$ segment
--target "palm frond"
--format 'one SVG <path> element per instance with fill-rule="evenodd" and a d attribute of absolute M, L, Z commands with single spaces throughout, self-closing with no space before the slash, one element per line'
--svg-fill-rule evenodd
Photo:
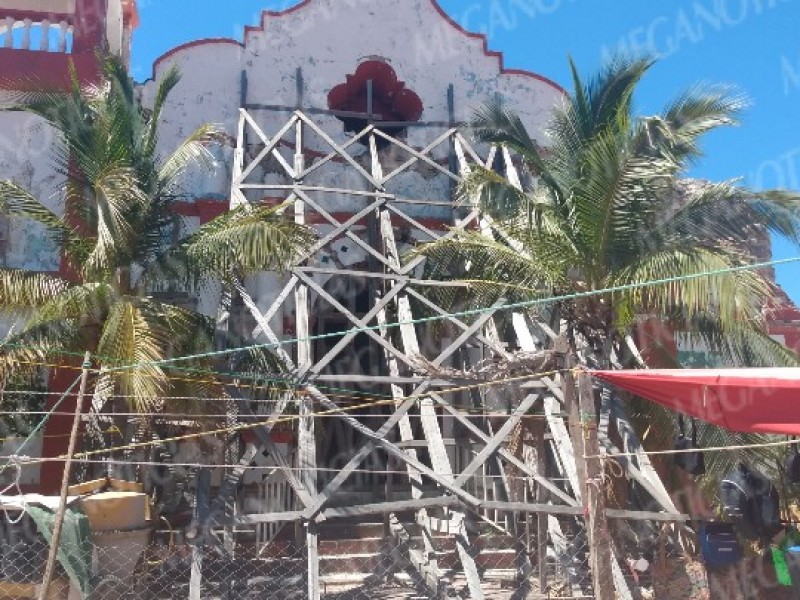
<path fill-rule="evenodd" d="M 155 155 L 158 141 L 158 129 L 161 119 L 161 114 L 168 98 L 171 93 L 181 80 L 180 72 L 177 67 L 173 66 L 160 79 L 156 93 L 152 111 L 151 111 L 143 150 L 146 155 Z"/>
<path fill-rule="evenodd" d="M 740 322 L 754 324 L 760 320 L 762 308 L 770 296 L 771 288 L 769 282 L 756 272 L 749 270 L 719 273 L 744 264 L 733 250 L 695 247 L 686 249 L 674 248 L 651 254 L 630 265 L 619 270 L 612 278 L 614 286 L 634 285 L 640 282 L 665 281 L 663 284 L 641 287 L 619 294 L 619 298 L 626 299 L 643 314 L 678 315 L 679 319 L 690 320 L 695 315 L 712 314 L 725 326 Z"/>
<path fill-rule="evenodd" d="M 586 258 L 608 265 L 616 255 L 628 255 L 638 244 L 642 231 L 642 224 L 652 217 L 658 198 L 675 174 L 675 166 L 671 161 L 632 154 L 628 151 L 627 138 L 613 131 L 605 131 L 584 144 L 581 169 L 584 175 L 572 187 L 571 208 L 574 213 L 577 238 L 585 249 Z"/>
<path fill-rule="evenodd" d="M 160 322 L 141 310 L 141 304 L 131 299 L 114 303 L 105 320 L 97 351 L 98 355 L 103 357 L 103 366 L 112 369 L 117 393 L 128 398 L 133 408 L 141 412 L 152 411 L 158 407 L 169 386 L 168 378 L 163 369 L 155 364 L 163 358 L 172 333 Z"/>
<path fill-rule="evenodd" d="M 655 143 L 666 150 L 673 159 L 683 162 L 691 161 L 703 155 L 697 142 L 706 134 L 721 127 L 734 126 L 739 123 L 739 116 L 749 103 L 746 97 L 729 88 L 717 86 L 698 85 L 687 91 L 669 105 L 664 113 L 663 121 L 665 128 L 664 144 Z"/>
<path fill-rule="evenodd" d="M 93 274 L 109 273 L 115 268 L 120 257 L 129 256 L 133 250 L 135 239 L 141 232 L 137 231 L 131 215 L 138 208 L 145 208 L 149 201 L 143 190 L 138 186 L 134 170 L 121 164 L 109 168 L 94 181 L 94 192 L 96 216 L 96 239 L 95 244 L 85 263 L 84 272 L 88 278 Z"/>
<path fill-rule="evenodd" d="M 535 200 L 527 193 L 512 184 L 505 178 L 495 171 L 481 167 L 474 167 L 458 187 L 457 197 L 462 203 L 474 205 L 493 218 L 505 221 L 528 213 L 534 209 Z"/>
<path fill-rule="evenodd" d="M 510 246 L 506 240 L 494 239 L 477 232 L 461 232 L 455 236 L 420 246 L 410 256 L 426 256 L 426 277 L 436 280 L 457 280 L 466 284 L 469 298 L 465 298 L 462 288 L 433 287 L 428 291 L 450 306 L 456 300 L 478 306 L 490 305 L 501 297 L 520 299 L 540 298 L 556 289 L 563 289 L 567 284 L 567 269 L 570 262 L 569 257 L 558 240 L 552 240 L 552 247 L 548 248 L 543 240 L 539 240 L 541 251 L 534 256 L 522 253 Z M 445 296 L 449 294 L 455 295 L 448 300 Z"/>
<path fill-rule="evenodd" d="M 40 369 L 43 365 L 47 365 L 52 358 L 56 358 L 60 364 L 68 360 L 70 356 L 79 356 L 86 346 L 79 323 L 74 320 L 65 320 L 45 322 L 17 333 L 13 331 L 0 343 L 0 372 L 7 373 L 24 372 L 28 373 Z"/>
<path fill-rule="evenodd" d="M 527 164 L 531 171 L 543 180 L 551 189 L 557 200 L 561 197 L 561 190 L 556 179 L 552 176 L 536 142 L 529 135 L 520 118 L 516 114 L 504 107 L 502 103 L 496 101 L 487 103 L 477 111 L 470 125 L 473 135 L 478 141 L 508 148 L 517 152 Z"/>
<path fill-rule="evenodd" d="M 46 302 L 40 304 L 25 325 L 25 329 L 36 327 L 47 322 L 63 320 L 72 320 L 80 323 L 82 327 L 97 327 L 102 323 L 109 311 L 112 304 L 117 300 L 117 296 L 112 286 L 106 283 L 87 283 L 79 285 L 75 285 L 61 291 Z"/>
<path fill-rule="evenodd" d="M 208 149 L 210 145 L 225 143 L 228 138 L 223 128 L 216 125 L 207 124 L 200 127 L 181 143 L 175 151 L 163 161 L 158 172 L 159 186 L 163 193 L 167 194 L 171 193 L 178 179 L 191 167 L 200 167 L 210 170 L 214 169 L 214 158 Z"/>
<path fill-rule="evenodd" d="M 81 241 L 80 235 L 66 224 L 64 220 L 40 202 L 31 194 L 19 185 L 9 180 L 0 180 L 0 211 L 9 217 L 28 218 L 45 226 L 51 235 L 60 243 L 70 245 Z"/>
<path fill-rule="evenodd" d="M 23 270 L 7 269 L 0 269 L 0 308 L 12 314 L 25 313 L 35 308 L 45 305 L 55 297 L 69 289 L 69 283 L 62 279 L 48 274 Z"/>
<path fill-rule="evenodd" d="M 220 279 L 229 279 L 231 275 L 246 276 L 253 273 L 270 270 L 282 271 L 288 267 L 293 259 L 310 246 L 315 236 L 311 229 L 288 220 L 283 214 L 283 206 L 273 207 L 252 208 L 244 206 L 224 214 L 205 225 L 183 243 L 187 256 Z"/>

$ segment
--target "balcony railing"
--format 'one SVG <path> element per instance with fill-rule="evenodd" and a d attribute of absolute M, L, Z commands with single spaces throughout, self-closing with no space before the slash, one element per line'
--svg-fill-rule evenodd
<path fill-rule="evenodd" d="M 44 19 L 39 22 L 29 18 L 22 19 L 12 16 L 3 17 L 0 14 L 0 48 L 47 52 L 72 53 L 73 27 L 67 19 L 55 20 Z"/>

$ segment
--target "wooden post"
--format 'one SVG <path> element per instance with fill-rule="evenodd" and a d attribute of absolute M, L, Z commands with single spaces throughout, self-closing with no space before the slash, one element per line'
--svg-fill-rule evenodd
<path fill-rule="evenodd" d="M 599 446 L 597 434 L 597 413 L 591 377 L 590 373 L 579 373 L 576 390 L 575 377 L 568 371 L 565 375 L 565 398 L 569 413 L 573 442 L 576 452 L 576 463 L 579 479 L 583 484 L 583 494 L 589 545 L 590 566 L 596 600 L 612 600 L 616 598 L 612 565 L 612 553 L 605 513 L 604 483 L 602 476 L 602 466 L 599 458 L 585 458 L 588 456 L 597 457 L 599 453 Z M 575 364 L 571 358 L 568 366 Z"/>
<path fill-rule="evenodd" d="M 300 481 L 313 498 L 317 493 L 316 439 L 315 430 L 314 403 L 312 398 L 306 395 L 301 398 L 299 407 L 298 452 L 298 465 L 300 469 Z M 309 303 L 308 286 L 300 284 L 295 291 L 297 350 L 297 366 L 299 370 L 309 369 L 313 362 L 310 338 Z M 320 596 L 318 542 L 317 524 L 312 520 L 305 523 L 305 531 L 308 573 L 308 600 L 318 600 Z M 303 182 L 297 177 L 305 170 L 305 159 L 303 151 L 303 121 L 297 121 L 295 135 L 294 178 L 297 185 Z M 300 225 L 306 225 L 305 203 L 301 197 L 295 196 L 295 222 Z"/>
<path fill-rule="evenodd" d="M 537 513 L 536 535 L 538 568 L 539 572 L 539 593 L 543 595 L 548 586 L 547 555 L 548 516 L 543 513 Z M 545 454 L 546 449 L 545 434 L 545 420 L 536 419 L 531 427 L 533 431 L 533 441 L 536 451 L 536 470 L 542 476 L 547 476 L 547 462 Z M 536 490 L 535 503 L 545 503 L 547 496 L 546 490 L 541 484 L 536 483 Z"/>
<path fill-rule="evenodd" d="M 82 367 L 82 373 L 68 448 L 62 479 L 59 505 L 55 516 L 54 527 L 41 591 L 40 600 L 47 600 L 55 568 L 60 540 L 66 509 L 67 497 L 72 461 L 77 441 L 77 437 L 87 383 L 89 369 L 91 365 L 90 353 L 86 352 Z"/>
<path fill-rule="evenodd" d="M 202 570 L 204 555 L 204 546 L 206 542 L 208 531 L 208 522 L 210 501 L 211 473 L 209 468 L 200 468 L 197 473 L 196 500 L 194 520 L 195 534 L 192 547 L 192 558 L 190 576 L 189 600 L 202 600 Z"/>

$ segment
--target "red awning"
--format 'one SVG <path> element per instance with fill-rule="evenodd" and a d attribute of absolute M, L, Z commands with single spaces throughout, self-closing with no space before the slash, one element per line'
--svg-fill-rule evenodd
<path fill-rule="evenodd" d="M 737 432 L 800 435 L 800 368 L 767 368 L 763 369 L 694 369 L 619 371 L 596 371 L 592 374 L 599 379 L 610 383 L 674 410 Z"/>

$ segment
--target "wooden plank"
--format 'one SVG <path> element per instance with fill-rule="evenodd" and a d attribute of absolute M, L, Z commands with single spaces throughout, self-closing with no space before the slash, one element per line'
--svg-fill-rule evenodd
<path fill-rule="evenodd" d="M 460 490 L 460 486 L 453 485 L 453 471 L 442 436 L 434 406 L 434 400 L 425 396 L 420 402 L 420 418 L 425 437 L 429 444 L 428 453 L 434 470 L 446 484 L 445 488 L 451 491 Z M 463 525 L 464 514 L 455 510 L 450 518 L 459 533 L 456 538 L 457 549 L 471 597 L 477 600 L 484 598 L 480 577 L 472 548 Z M 413 314 L 407 297 L 398 297 L 397 307 L 404 352 L 410 356 L 420 355 L 420 348 L 413 322 Z M 381 232 L 385 250 L 392 265 L 400 266 L 400 259 L 389 212 L 381 211 Z M 432 362 L 436 365 L 440 365 L 463 343 L 458 341 L 453 343 Z M 407 456 L 406 465 L 413 466 L 413 457 Z M 464 333 L 459 339 L 467 340 L 472 334 Z"/>
<path fill-rule="evenodd" d="M 438 240 L 442 234 L 431 230 L 409 215 L 397 208 L 394 204 L 397 204 L 397 199 L 394 202 L 386 204 L 386 208 L 397 216 L 410 224 L 415 228 L 431 238 L 430 241 Z M 426 284 L 435 283 L 430 280 L 426 280 Z M 455 284 L 459 282 L 451 282 Z"/>
<path fill-rule="evenodd" d="M 439 591 L 443 578 L 438 568 L 436 559 L 428 559 L 429 554 L 421 552 L 411 545 L 411 537 L 393 513 L 389 521 L 390 532 L 395 542 L 397 552 L 405 552 L 408 556 L 406 560 L 418 575 L 419 579 L 436 597 L 440 597 Z M 399 556 L 395 559 L 400 562 L 404 560 Z"/>
<path fill-rule="evenodd" d="M 380 183 L 373 178 L 355 159 L 340 146 L 314 122 L 301 112 L 297 111 L 295 115 L 321 138 L 343 159 L 361 175 L 365 178 L 368 183 L 375 187 L 380 187 Z"/>
<path fill-rule="evenodd" d="M 424 581 L 429 575 L 438 579 L 442 576 L 439 570 L 432 541 L 431 520 L 426 508 L 420 507 L 417 519 L 423 529 L 423 542 L 426 556 L 432 557 L 430 561 L 422 564 L 410 556 L 412 565 L 418 570 Z M 398 423 L 402 443 L 397 446 L 406 448 L 406 452 L 413 458 L 418 458 L 416 451 L 409 445 L 419 441 L 424 448 L 428 445 L 422 440 L 414 440 L 413 432 L 407 412 Z M 412 499 L 419 500 L 422 496 L 422 479 L 418 471 L 411 466 L 407 464 L 407 471 L 411 485 Z M 399 367 L 396 359 L 387 353 L 385 356 L 388 363 L 390 374 L 395 375 L 399 374 Z M 381 327 L 380 333 L 382 337 L 388 337 L 388 332 L 385 328 L 386 320 L 386 314 L 383 310 L 377 315 L 378 322 Z M 399 406 L 403 398 L 403 390 L 397 385 L 392 385 L 390 389 Z M 409 553 L 413 549 L 409 547 Z"/>
<path fill-rule="evenodd" d="M 408 294 L 435 312 L 460 329 L 465 331 L 470 327 L 466 323 L 451 314 L 451 312 L 444 309 L 433 302 L 424 295 L 409 287 L 407 290 Z M 476 333 L 475 336 L 476 339 L 501 356 L 506 354 L 503 348 L 495 341 L 480 333 Z M 415 283 L 414 280 L 408 283 Z"/>
<path fill-rule="evenodd" d="M 460 288 L 468 288 L 470 284 L 456 281 L 445 281 L 437 282 L 421 279 L 415 279 L 393 273 L 385 273 L 358 271 L 345 269 L 333 268 L 311 267 L 296 267 L 295 270 L 305 273 L 344 276 L 355 277 L 367 279 L 378 279 L 405 283 L 409 284 L 433 287 Z"/>
<path fill-rule="evenodd" d="M 334 150 L 319 160 L 314 162 L 298 174 L 298 179 L 306 179 L 309 174 L 323 166 L 340 155 L 338 151 Z M 340 150 L 345 151 L 352 146 L 362 141 L 370 132 L 374 128 L 371 124 L 340 147 Z"/>
<path fill-rule="evenodd" d="M 574 498 L 570 497 L 548 480 L 540 475 L 534 470 L 511 454 L 503 448 L 499 448 L 498 453 L 506 460 L 515 466 L 529 476 L 538 483 L 546 488 L 552 494 L 570 506 L 578 506 L 579 502 Z M 458 410 L 451 406 L 438 396 L 434 396 L 441 406 L 451 414 L 471 433 L 480 440 L 485 443 L 490 440 L 489 436 L 463 416 Z"/>
<path fill-rule="evenodd" d="M 547 515 L 538 514 L 536 524 L 536 539 L 539 576 L 539 590 L 548 590 L 547 540 L 548 520 Z M 531 427 L 533 433 L 536 453 L 536 465 L 537 473 L 547 476 L 547 464 L 545 434 L 545 422 L 537 421 Z M 537 502 L 543 502 L 545 494 L 544 486 L 537 485 L 535 491 L 535 498 Z"/>
<path fill-rule="evenodd" d="M 422 463 L 408 456 L 405 451 L 399 448 L 392 442 L 382 437 L 380 433 L 372 430 L 347 413 L 342 411 L 340 407 L 325 396 L 317 392 L 316 398 L 325 410 L 329 410 L 333 414 L 337 414 L 341 420 L 383 449 L 406 463 L 408 463 L 446 491 L 455 495 L 469 506 L 479 507 L 480 503 L 473 495 L 455 486 L 452 482 L 452 476 L 448 476 L 428 467 Z M 412 396 L 411 402 L 423 402 Z M 308 390 L 314 392 L 314 387 Z"/>
<path fill-rule="evenodd" d="M 636 511 L 616 509 L 606 509 L 606 514 L 609 518 L 629 520 L 654 521 L 668 523 L 684 523 L 692 520 L 691 515 L 681 514 L 675 514 L 662 512 L 642 511 L 636 510 Z"/>
<path fill-rule="evenodd" d="M 461 507 L 459 499 L 452 496 L 443 496 L 430 498 L 417 498 L 409 500 L 385 502 L 345 507 L 330 508 L 325 510 L 323 514 L 327 519 L 344 518 L 377 514 L 413 512 L 430 508 Z"/>
<path fill-rule="evenodd" d="M 386 375 L 334 375 L 323 374 L 323 375 L 313 375 L 308 377 L 308 381 L 319 382 L 360 383 L 367 383 L 381 385 L 418 385 L 426 381 L 424 377 L 407 376 L 409 377 Z M 443 380 L 438 380 L 434 385 L 445 387 L 450 387 L 453 383 Z"/>
<path fill-rule="evenodd" d="M 265 146 L 242 173 L 237 174 L 233 183 L 233 187 L 241 187 L 244 181 L 252 172 L 264 159 L 267 155 L 272 154 L 279 161 L 290 177 L 294 177 L 295 173 L 291 166 L 284 159 L 277 150 L 276 147 L 286 133 L 294 126 L 297 121 L 297 117 L 292 117 L 273 138 L 268 138 L 264 132 L 247 111 L 242 110 L 241 114 L 246 121 L 265 145 Z"/>
<path fill-rule="evenodd" d="M 631 461 L 628 456 L 615 456 L 615 460 L 625 469 L 626 474 L 638 483 L 657 501 L 659 501 L 660 490 L 656 487 L 652 485 L 648 478 L 644 477 L 642 473 Z M 603 449 L 608 453 L 614 455 L 622 454 L 620 450 L 607 436 L 600 434 L 599 439 Z M 670 499 L 670 503 L 666 505 L 662 504 L 662 507 L 670 514 L 677 515 L 678 511 Z M 671 503 L 672 508 L 668 507 Z"/>
<path fill-rule="evenodd" d="M 498 448 L 506 439 L 513 429 L 519 422 L 522 417 L 533 405 L 540 397 L 536 395 L 528 395 L 509 417 L 494 436 L 492 436 L 481 451 L 475 457 L 471 462 L 459 475 L 455 481 L 456 485 L 463 486 L 466 481 L 474 475 L 477 471 L 486 461 L 491 456 L 496 452 Z"/>
<path fill-rule="evenodd" d="M 678 512 L 675 503 L 665 487 L 661 479 L 653 466 L 628 418 L 621 400 L 616 394 L 612 394 L 610 411 L 612 416 L 615 420 L 617 428 L 623 441 L 623 448 L 626 453 L 634 453 L 641 479 L 647 482 L 647 489 L 664 510 L 674 513 Z"/>
<path fill-rule="evenodd" d="M 319 543 L 318 526 L 316 522 L 311 521 L 305 524 L 307 530 L 306 536 L 308 571 L 308 583 L 307 588 L 309 600 L 320 600 L 321 596 L 320 576 Z"/>
<path fill-rule="evenodd" d="M 326 520 L 383 514 L 409 512 L 432 508 L 454 508 L 471 509 L 454 496 L 443 496 L 331 508 L 324 509 L 320 514 Z M 508 512 L 514 511 L 553 516 L 578 517 L 583 515 L 583 508 L 545 503 L 482 501 L 479 508 Z M 218 520 L 218 526 L 241 526 L 268 523 L 301 521 L 304 517 L 304 511 L 288 511 L 276 513 L 245 514 Z M 673 515 L 664 513 L 607 509 L 606 514 L 609 519 L 655 521 L 666 523 L 682 523 L 691 521 L 692 517 L 688 515 Z"/>
<path fill-rule="evenodd" d="M 553 443 L 573 492 L 574 496 L 578 501 L 582 501 L 582 488 L 578 475 L 573 448 L 567 428 L 563 418 L 558 416 L 562 408 L 558 401 L 551 397 L 545 397 L 544 404 L 546 419 L 553 438 Z"/>
<path fill-rule="evenodd" d="M 432 590 L 436 590 L 442 575 L 439 569 L 433 544 L 430 515 L 425 507 L 420 507 L 416 519 L 422 528 L 425 556 L 431 559 L 423 561 L 417 560 L 416 550 L 406 543 L 410 561 L 424 581 L 432 580 L 433 585 Z M 392 230 L 391 219 L 384 206 L 379 215 L 379 223 L 384 252 L 393 272 L 397 273 L 401 266 L 400 260 Z M 411 487 L 412 499 L 418 501 L 422 498 L 422 478 L 419 472 L 406 462 L 407 471 Z M 388 179 L 383 176 L 376 139 L 373 134 L 370 138 L 370 149 L 372 156 L 373 176 L 384 183 Z M 400 439 L 404 442 L 415 442 L 409 416 L 405 412 L 398 424 Z M 386 327 L 387 323 L 385 306 L 376 315 L 380 337 L 389 343 L 389 333 Z M 391 376 L 399 377 L 399 365 L 396 358 L 384 349 L 384 354 Z M 398 385 L 391 385 L 391 391 L 397 406 L 401 405 L 404 396 L 402 388 Z M 395 301 L 399 314 L 403 314 L 408 302 L 404 296 L 396 295 Z M 418 459 L 416 449 L 409 447 L 405 450 L 410 458 Z M 401 283 L 401 276 L 396 276 L 399 278 L 390 280 L 394 286 Z"/>
<path fill-rule="evenodd" d="M 283 394 L 275 409 L 266 424 L 252 428 L 262 445 L 271 455 L 304 506 L 309 506 L 311 502 L 311 492 L 294 474 L 281 453 L 270 439 L 270 432 L 279 416 L 284 412 L 292 394 L 287 392 Z M 277 339 L 269 324 L 266 316 L 262 315 L 256 304 L 243 285 L 237 283 L 236 288 L 246 306 L 265 335 L 271 340 Z M 241 398 L 236 389 L 231 386 L 227 387 L 233 401 L 237 403 L 240 414 L 250 417 L 254 416 L 248 401 Z M 282 350 L 276 352 L 287 370 L 294 370 L 294 363 L 287 353 Z M 243 470 L 235 472 L 237 484 L 243 474 Z M 219 496 L 223 498 L 227 495 L 221 490 Z M 288 288 L 283 291 L 288 293 Z"/>
<path fill-rule="evenodd" d="M 285 191 L 294 194 L 314 192 L 325 193 L 358 197 L 364 197 L 375 198 L 383 200 L 392 200 L 399 203 L 412 203 L 416 201 L 412 199 L 403 199 L 397 198 L 392 194 L 380 192 L 323 186 L 319 186 L 295 183 L 289 184 L 262 183 L 264 184 L 242 184 L 239 188 L 245 190 L 260 190 Z M 451 206 L 448 202 L 445 206 Z"/>
<path fill-rule="evenodd" d="M 575 549 L 573 544 L 566 537 L 559 521 L 557 517 L 553 515 L 548 515 L 547 521 L 548 525 L 548 533 L 553 546 L 556 559 L 567 574 L 569 581 L 571 593 L 573 597 L 584 597 L 585 593 L 581 586 L 581 582 L 584 574 L 579 572 L 575 560 Z"/>
<path fill-rule="evenodd" d="M 305 274 L 299 273 L 300 279 L 335 308 L 353 324 L 354 328 L 344 332 L 342 337 L 330 351 L 310 368 L 300 370 L 299 377 L 303 378 L 307 372 L 317 374 L 348 344 L 358 335 L 362 333 L 374 340 L 382 347 L 405 364 L 411 367 L 413 364 L 406 355 L 380 336 L 368 323 L 404 288 L 405 284 L 398 284 L 388 291 L 374 307 L 362 318 L 358 318 L 312 279 Z"/>
<path fill-rule="evenodd" d="M 278 470 L 282 473 L 293 490 L 304 506 L 309 506 L 312 502 L 310 490 L 295 476 L 294 471 L 291 467 L 280 449 L 271 441 L 269 436 L 270 432 L 265 426 L 259 425 L 251 429 L 258 439 L 260 443 L 268 452 L 277 465 Z M 243 401 L 237 398 L 239 406 L 240 413 L 248 417 L 255 417 L 247 401 Z"/>
<path fill-rule="evenodd" d="M 231 209 L 247 204 L 247 200 L 240 188 L 240 186 L 234 182 L 240 181 L 241 175 L 244 168 L 244 161 L 246 144 L 245 135 L 245 131 L 246 121 L 245 117 L 246 111 L 240 108 L 237 129 L 237 144 L 234 153 L 232 171 L 232 178 L 230 206 Z"/>
<path fill-rule="evenodd" d="M 377 129 L 376 128 L 375 133 L 393 145 L 398 147 L 413 156 L 413 158 L 402 164 L 384 178 L 384 182 L 387 182 L 396 176 L 405 171 L 419 161 L 421 161 L 457 182 L 461 181 L 460 177 L 452 172 L 448 169 L 440 165 L 430 157 L 426 155 L 455 133 L 455 129 L 446 132 L 439 136 L 430 144 L 422 150 L 419 151 Z"/>
<path fill-rule="evenodd" d="M 353 242 L 378 262 L 383 264 L 386 268 L 392 268 L 385 257 L 381 254 L 367 242 L 353 232 L 351 227 L 344 227 L 322 207 L 312 199 L 301 191 L 297 190 L 297 194 L 304 199 L 306 203 L 323 217 L 331 223 L 335 229 L 324 238 L 332 240 L 341 237 L 346 237 Z M 329 242 L 323 244 L 316 242 L 313 247 L 322 247 Z M 372 204 L 382 205 L 385 201 L 379 200 Z M 365 217 L 375 211 L 370 210 Z M 347 222 L 354 221 L 351 217 Z"/>
<path fill-rule="evenodd" d="M 432 364 L 439 366 L 459 349 L 460 349 L 465 342 L 477 334 L 493 317 L 497 309 L 506 304 L 505 300 L 502 299 L 497 301 L 492 305 L 490 310 L 479 315 L 475 322 L 459 335 L 459 337 L 454 341 L 433 360 Z"/>
<path fill-rule="evenodd" d="M 197 470 L 196 502 L 194 518 L 194 527 L 196 534 L 192 547 L 192 558 L 190 576 L 189 600 L 202 600 L 202 572 L 204 553 L 203 545 L 207 542 L 209 509 L 209 498 L 211 483 L 211 474 L 210 469 L 204 467 Z"/>
<path fill-rule="evenodd" d="M 370 439 L 359 450 L 356 454 L 337 474 L 316 497 L 313 505 L 304 511 L 304 516 L 309 519 L 315 518 L 322 510 L 335 493 L 352 473 L 374 449 L 378 445 L 374 439 Z M 393 427 L 397 425 L 410 408 L 416 403 L 416 399 L 410 399 L 406 398 L 401 405 L 397 406 L 393 414 L 374 435 L 381 437 L 385 437 Z M 325 397 L 320 394 L 316 397 Z M 398 451 L 402 452 L 398 447 Z"/>
<path fill-rule="evenodd" d="M 313 495 L 317 493 L 317 474 L 315 420 L 314 414 L 315 410 L 313 399 L 305 394 L 299 401 L 298 444 L 298 466 L 303 487 Z M 308 286 L 301 283 L 295 289 L 296 340 L 297 367 L 300 372 L 307 371 L 312 365 L 313 361 L 310 338 L 311 333 L 309 315 Z M 321 597 L 320 580 L 320 570 L 317 525 L 309 520 L 306 524 L 307 588 L 309 600 L 317 600 Z M 304 170 L 303 141 L 303 121 L 298 121 L 296 126 L 295 159 L 294 172 L 299 174 Z M 306 225 L 305 203 L 299 195 L 295 202 L 295 224 Z M 295 177 L 296 183 L 300 181 Z"/>
<path fill-rule="evenodd" d="M 346 236 L 362 248 L 366 245 L 363 241 L 350 231 L 352 227 L 368 215 L 385 203 L 385 198 L 378 198 L 367 206 L 343 222 L 339 222 L 322 208 L 300 189 L 295 189 L 296 196 L 312 208 L 335 228 L 323 237 L 318 240 L 305 252 L 300 255 L 297 260 L 297 264 L 304 262 L 313 256 L 328 244 L 341 236 Z M 370 248 L 369 252 L 375 252 Z"/>
<path fill-rule="evenodd" d="M 573 421 L 574 444 L 578 450 L 578 473 L 583 476 L 586 483 L 583 490 L 587 508 L 587 527 L 589 535 L 589 551 L 594 590 L 597 600 L 616 600 L 615 584 L 620 585 L 619 578 L 614 576 L 612 556 L 608 527 L 605 517 L 605 488 L 602 481 L 602 466 L 599 458 L 585 458 L 589 456 L 597 456 L 599 452 L 596 423 L 596 412 L 593 385 L 591 375 L 587 373 L 579 373 L 577 377 L 577 387 L 573 382 L 573 374 L 569 372 L 564 376 L 567 387 L 566 394 L 571 414 L 576 413 L 577 420 Z M 627 589 L 623 578 L 622 585 Z"/>
<path fill-rule="evenodd" d="M 561 411 L 561 405 L 553 396 L 545 396 L 544 403 L 547 423 L 552 435 L 555 450 L 561 466 L 569 481 L 578 505 L 582 506 L 582 487 L 578 479 L 574 454 L 570 436 L 562 418 L 557 416 Z M 573 559 L 575 550 L 572 543 L 565 537 L 560 523 L 556 517 L 550 515 L 547 520 L 547 528 L 557 559 L 568 574 L 571 589 L 573 596 L 584 596 L 582 585 L 582 574 L 577 571 Z M 537 345 L 531 333 L 525 315 L 515 312 L 512 316 L 512 324 L 522 351 L 537 351 Z M 548 387 L 552 392 L 555 386 L 551 383 Z"/>

